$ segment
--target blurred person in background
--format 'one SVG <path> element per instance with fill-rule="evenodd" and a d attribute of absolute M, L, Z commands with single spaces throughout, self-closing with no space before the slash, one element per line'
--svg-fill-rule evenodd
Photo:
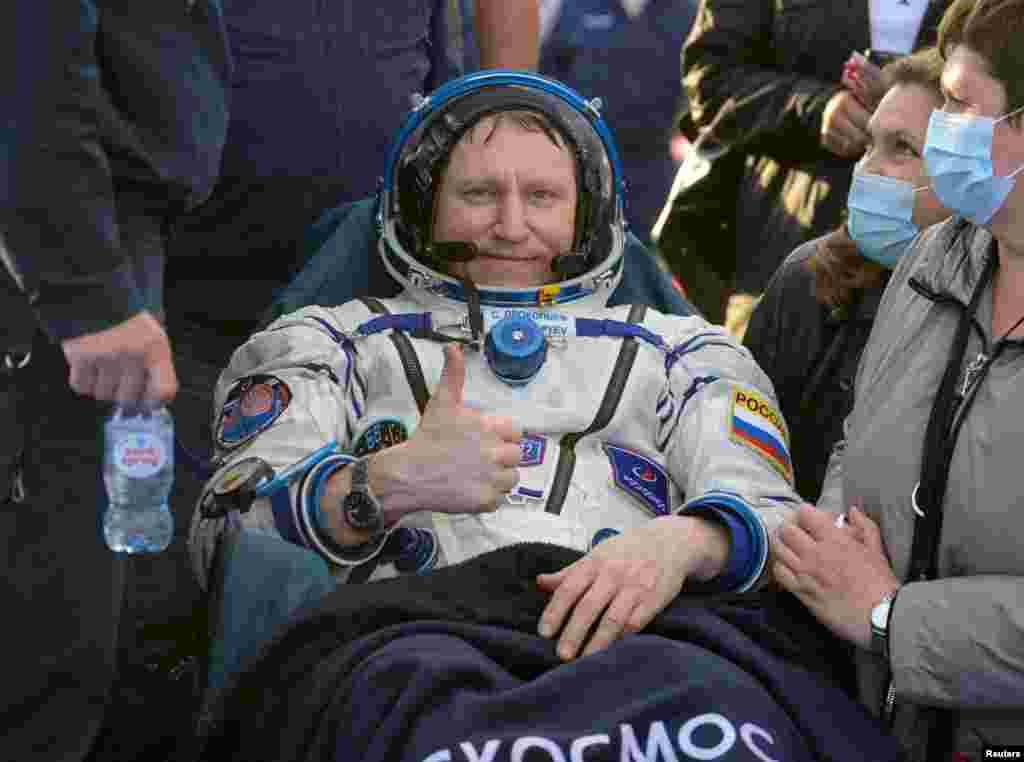
<path fill-rule="evenodd" d="M 830 452 L 842 435 L 842 423 L 853 405 L 853 378 L 888 277 L 919 231 L 946 218 L 950 213 L 931 193 L 922 155 L 931 110 L 943 105 L 939 82 L 943 64 L 935 48 L 930 48 L 889 64 L 883 71 L 888 89 L 868 123 L 869 149 L 857 165 L 848 200 L 849 222 L 827 235 L 798 247 L 775 273 L 752 316 L 744 342 L 772 380 L 790 431 L 797 490 L 805 500 L 818 500 Z"/>
<path fill-rule="evenodd" d="M 844 426 L 845 446 L 833 455 L 818 507 L 801 507 L 797 522 L 782 528 L 775 551 L 775 577 L 837 635 L 856 646 L 861 701 L 890 724 L 912 762 L 992 758 L 987 752 L 1024 745 L 1024 555 L 1020 554 L 1024 512 L 1019 479 L 1024 420 L 1016 398 L 1024 379 L 1024 96 L 1024 0 L 954 0 L 939 27 L 944 107 L 932 112 L 922 155 L 934 194 L 956 216 L 923 232 L 899 262 L 888 283 L 857 372 L 854 406 Z"/>
<path fill-rule="evenodd" d="M 167 402 L 176 395 L 177 380 L 163 318 L 163 277 L 167 230 L 174 220 L 208 195 L 216 178 L 227 127 L 229 59 L 219 0 L 149 4 L 93 0 L 45 2 L 5 4 L 0 19 L 4 129 L 0 168 L 0 265 L 7 269 L 2 315 L 22 330 L 17 340 L 0 347 L 0 466 L 0 610 L 15 616 L 0 652 L 0 757 L 21 762 L 78 762 L 88 755 L 103 719 L 115 673 L 118 627 L 124 587 L 125 564 L 104 545 L 99 524 L 107 501 L 101 477 L 103 449 L 101 423 L 113 403 L 129 406 Z"/>
<path fill-rule="evenodd" d="M 306 229 L 328 210 L 375 193 L 389 140 L 417 93 L 424 94 L 459 73 L 449 26 L 460 27 L 462 21 L 451 17 L 462 8 L 455 0 L 396 0 L 324 3 L 319 0 L 297 0 L 286 5 L 265 0 L 224 0 L 224 11 L 236 72 L 232 84 L 232 113 L 219 183 L 210 199 L 177 227 L 173 244 L 177 259 L 173 273 L 185 311 L 201 303 L 204 314 L 191 315 L 246 334 L 274 294 L 303 264 L 306 253 L 301 245 Z M 474 0 L 474 28 L 482 68 L 537 68 L 537 0 Z M 210 259 L 225 261 L 211 280 Z M 226 279 L 231 281 L 232 299 L 222 299 Z"/>
<path fill-rule="evenodd" d="M 716 140 L 748 155 L 737 191 L 734 241 L 723 241 L 721 248 L 695 256 L 735 258 L 735 281 L 723 283 L 726 327 L 740 339 L 757 298 L 780 263 L 795 247 L 836 227 L 841 219 L 854 164 L 867 146 L 869 110 L 839 80 L 850 53 L 871 48 L 886 57 L 905 53 L 934 43 L 936 25 L 946 0 L 855 0 L 849 3 L 830 0 L 702 0 L 693 31 L 684 48 L 681 71 L 690 108 L 681 128 L 693 140 L 699 128 L 708 127 L 728 101 L 736 110 L 716 123 Z M 685 284 L 691 292 L 703 284 Z M 664 251 L 670 262 L 675 253 Z"/>
<path fill-rule="evenodd" d="M 583 94 L 601 94 L 602 112 L 616 135 L 624 176 L 629 192 L 626 218 L 632 232 L 646 244 L 651 244 L 650 231 L 672 183 L 676 165 L 669 147 L 684 96 L 675 66 L 665 64 L 677 60 L 696 14 L 696 0 L 542 0 L 540 72 L 566 83 Z"/>

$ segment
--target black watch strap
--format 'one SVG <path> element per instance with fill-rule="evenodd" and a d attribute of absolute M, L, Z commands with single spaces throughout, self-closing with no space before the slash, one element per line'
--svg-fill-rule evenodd
<path fill-rule="evenodd" d="M 367 458 L 362 458 L 351 465 L 351 488 L 349 494 L 344 497 L 342 504 L 342 514 L 344 519 L 349 526 L 357 531 L 368 532 L 373 538 L 384 531 L 383 512 L 382 507 L 370 490 L 368 482 L 368 465 Z"/>
<path fill-rule="evenodd" d="M 351 491 L 368 493 L 368 460 L 365 458 L 361 458 L 351 465 Z"/>

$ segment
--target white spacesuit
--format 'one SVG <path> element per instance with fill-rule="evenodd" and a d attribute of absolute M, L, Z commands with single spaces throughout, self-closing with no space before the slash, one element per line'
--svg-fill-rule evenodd
<path fill-rule="evenodd" d="M 770 382 L 743 347 L 699 317 L 666 316 L 650 310 L 605 307 L 606 299 L 620 278 L 623 241 L 621 185 L 611 140 L 595 107 L 559 85 L 532 75 L 494 73 L 465 78 L 413 113 L 394 147 L 380 202 L 380 251 L 390 272 L 407 287 L 396 299 L 356 301 L 335 308 L 309 307 L 277 320 L 236 351 L 216 386 L 214 423 L 220 468 L 205 490 L 200 506 L 244 477 L 232 471 L 239 462 L 262 462 L 279 474 L 305 459 L 300 476 L 234 510 L 196 512 L 189 541 L 196 573 L 205 581 L 218 535 L 229 521 L 312 548 L 333 563 L 340 579 L 373 579 L 455 563 L 511 543 L 539 540 L 585 551 L 604 538 L 659 516 L 683 511 L 718 520 L 730 530 L 731 554 L 718 589 L 747 590 L 764 578 L 770 533 L 800 501 L 793 489 L 787 434 Z M 409 211 L 416 176 L 437 178 L 435 167 L 461 133 L 459 127 L 495 110 L 495 92 L 505 89 L 515 108 L 539 110 L 571 138 L 578 160 L 590 164 L 579 174 L 592 230 L 576 231 L 577 270 L 555 284 L 529 289 L 490 288 L 447 276 L 424 250 L 423 214 Z M 409 438 L 443 370 L 445 340 L 473 347 L 465 352 L 464 403 L 486 413 L 507 416 L 523 429 L 519 483 L 491 513 L 408 513 L 358 559 L 344 553 L 318 530 L 315 473 L 325 461 L 307 457 L 314 452 L 364 456 Z"/>

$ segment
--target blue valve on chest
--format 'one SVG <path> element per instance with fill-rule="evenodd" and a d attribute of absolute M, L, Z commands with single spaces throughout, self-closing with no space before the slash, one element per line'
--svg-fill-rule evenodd
<path fill-rule="evenodd" d="M 510 316 L 502 319 L 493 326 L 486 336 L 484 350 L 488 363 L 497 377 L 509 386 L 522 386 L 528 384 L 540 371 L 546 359 L 547 351 L 547 340 L 541 327 L 534 321 L 526 317 Z"/>

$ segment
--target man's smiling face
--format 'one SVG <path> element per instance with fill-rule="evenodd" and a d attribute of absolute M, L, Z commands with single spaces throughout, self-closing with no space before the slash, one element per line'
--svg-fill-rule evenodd
<path fill-rule="evenodd" d="M 464 135 L 452 152 L 438 192 L 435 241 L 467 241 L 476 245 L 479 255 L 471 262 L 451 264 L 451 274 L 469 277 L 476 284 L 494 287 L 527 288 L 557 281 L 550 265 L 555 256 L 569 252 L 573 239 L 577 196 L 575 163 L 569 148 L 551 134 L 518 114 L 504 114 L 484 118 Z"/>

